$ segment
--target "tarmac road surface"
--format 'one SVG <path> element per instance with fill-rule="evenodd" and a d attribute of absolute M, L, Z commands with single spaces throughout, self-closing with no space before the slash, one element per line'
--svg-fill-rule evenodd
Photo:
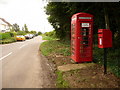
<path fill-rule="evenodd" d="M 24 41 L 22 41 L 14 43 L 2 45 L 0 45 L 1 48 L 2 46 L 2 55 L 0 57 L 0 64 L 2 61 L 2 67 L 0 67 L 0 72 L 2 69 L 2 88 L 43 88 L 52 87 L 50 77 L 53 77 L 51 76 L 50 75 L 50 70 L 52 70 L 43 56 L 40 54 L 39 49 L 40 44 L 42 41 L 42 37 L 40 36 L 38 36 L 31 39 Z"/>

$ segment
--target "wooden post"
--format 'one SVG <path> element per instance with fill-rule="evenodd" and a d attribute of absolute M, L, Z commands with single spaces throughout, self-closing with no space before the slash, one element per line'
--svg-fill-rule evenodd
<path fill-rule="evenodd" d="M 110 29 L 109 25 L 109 21 L 107 9 L 105 3 L 103 3 L 104 10 L 105 22 L 105 27 L 106 29 Z M 107 48 L 104 48 L 104 74 L 107 74 Z"/>

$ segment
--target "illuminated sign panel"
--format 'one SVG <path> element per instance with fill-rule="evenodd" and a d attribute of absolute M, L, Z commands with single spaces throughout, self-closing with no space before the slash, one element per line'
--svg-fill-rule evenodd
<path fill-rule="evenodd" d="M 79 17 L 79 19 L 92 19 L 92 17 Z"/>

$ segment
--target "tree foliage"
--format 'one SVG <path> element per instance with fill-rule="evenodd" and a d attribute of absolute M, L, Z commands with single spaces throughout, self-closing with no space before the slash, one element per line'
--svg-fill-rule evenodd
<path fill-rule="evenodd" d="M 16 23 L 12 25 L 12 30 L 16 32 L 20 31 L 20 28 L 18 24 Z"/>
<path fill-rule="evenodd" d="M 32 34 L 36 34 L 37 32 L 33 30 L 29 32 Z"/>
<path fill-rule="evenodd" d="M 25 35 L 26 34 L 25 31 L 19 31 L 18 30 L 17 35 Z"/>
<path fill-rule="evenodd" d="M 39 30 L 38 35 L 41 35 L 43 33 L 40 31 Z"/>
<path fill-rule="evenodd" d="M 27 25 L 25 23 L 24 25 L 24 29 L 23 29 L 27 34 L 29 32 L 28 29 Z"/>

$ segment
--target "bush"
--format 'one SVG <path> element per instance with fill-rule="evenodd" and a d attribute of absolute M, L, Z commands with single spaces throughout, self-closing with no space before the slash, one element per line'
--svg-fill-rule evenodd
<path fill-rule="evenodd" d="M 14 37 L 18 34 L 15 32 L 9 32 L 11 36 L 12 37 Z"/>
<path fill-rule="evenodd" d="M 0 40 L 0 44 L 6 44 L 14 42 L 16 42 L 16 38 L 15 37 L 11 37 L 8 39 Z"/>
<path fill-rule="evenodd" d="M 11 43 L 16 41 L 16 37 L 15 39 L 16 33 L 14 32 L 8 32 L 4 33 L 0 33 L 0 44 L 4 44 Z"/>
<path fill-rule="evenodd" d="M 43 35 L 51 37 L 56 37 L 56 31 L 54 30 L 50 32 L 47 32 Z"/>
<path fill-rule="evenodd" d="M 18 30 L 17 35 L 25 35 L 27 33 L 24 31 L 19 31 Z"/>
<path fill-rule="evenodd" d="M 12 37 L 15 37 L 16 35 L 16 33 L 14 32 L 7 32 L 5 33 L 0 33 L 0 40 L 8 39 Z"/>
<path fill-rule="evenodd" d="M 11 37 L 10 33 L 0 33 L 0 40 L 2 40 L 7 39 Z"/>
<path fill-rule="evenodd" d="M 56 36 L 56 31 L 55 30 L 53 31 L 44 33 L 43 35 L 42 33 L 42 39 L 45 40 L 59 40 Z"/>
<path fill-rule="evenodd" d="M 2 40 L 2 33 L 0 33 L 0 40 Z"/>
<path fill-rule="evenodd" d="M 38 34 L 39 35 L 41 35 L 43 33 L 39 31 Z"/>

